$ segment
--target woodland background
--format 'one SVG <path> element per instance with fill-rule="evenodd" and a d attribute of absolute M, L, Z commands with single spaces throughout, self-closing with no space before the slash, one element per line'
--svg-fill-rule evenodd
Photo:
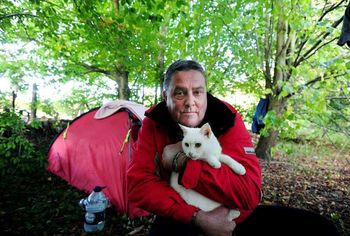
<path fill-rule="evenodd" d="M 172 1 L 154 0 L 0 0 L 0 170 L 1 178 L 0 223 L 1 231 L 6 234 L 69 235 L 84 234 L 82 230 L 82 210 L 76 205 L 80 198 L 87 196 L 46 171 L 46 151 L 54 137 L 71 119 L 110 100 L 125 99 L 141 103 L 148 107 L 160 101 L 164 71 L 171 62 L 179 58 L 192 58 L 204 64 L 209 80 L 209 92 L 228 101 L 238 109 L 249 129 L 259 97 L 270 98 L 268 113 L 264 119 L 265 127 L 260 135 L 252 134 L 263 170 L 264 184 L 264 194 L 263 203 L 287 205 L 313 210 L 333 220 L 343 235 L 350 235 L 350 183 L 349 179 L 350 151 L 349 135 L 350 131 L 350 58 L 349 49 L 336 44 L 340 34 L 343 15 L 348 2 L 344 0 L 285 0 L 281 1 L 265 0 L 260 1 L 242 0 L 176 0 Z M 133 234 L 145 235 L 152 218 L 130 219 L 117 213 L 111 209 L 104 234 L 119 235 Z"/>

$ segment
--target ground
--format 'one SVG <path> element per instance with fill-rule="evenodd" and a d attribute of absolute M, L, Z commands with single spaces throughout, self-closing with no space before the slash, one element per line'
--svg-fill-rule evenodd
<path fill-rule="evenodd" d="M 275 159 L 269 162 L 260 160 L 263 176 L 263 204 L 275 204 L 306 209 L 319 213 L 332 220 L 343 236 L 350 235 L 350 155 L 333 150 L 331 155 L 327 157 L 320 157 L 313 155 L 288 155 L 276 152 Z M 0 235 L 87 235 L 83 230 L 83 219 L 84 211 L 78 204 L 80 199 L 88 195 L 83 192 L 79 191 L 48 171 L 43 167 L 38 168 L 35 172 L 24 173 L 12 168 L 6 169 L 7 173 L 2 175 L 0 185 L 1 198 L 0 203 Z M 136 219 L 130 219 L 117 213 L 111 208 L 107 212 L 105 231 L 89 235 L 147 235 L 147 231 L 153 219 L 153 216 Z M 303 147 L 294 144 L 296 149 Z"/>
<path fill-rule="evenodd" d="M 340 160 L 336 159 L 326 161 L 311 157 L 302 157 L 297 160 L 277 160 L 269 162 L 261 161 L 261 165 L 263 170 L 263 192 L 264 194 L 262 204 L 275 204 L 306 209 L 316 212 L 332 220 L 343 235 L 350 235 L 350 177 L 350 155 L 345 159 Z"/>

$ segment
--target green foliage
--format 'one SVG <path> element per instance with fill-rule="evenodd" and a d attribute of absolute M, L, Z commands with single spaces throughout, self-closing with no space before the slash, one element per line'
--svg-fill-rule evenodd
<path fill-rule="evenodd" d="M 111 90 L 111 83 L 105 83 L 109 81 L 103 80 L 93 80 L 90 84 L 82 83 L 77 83 L 73 84 L 69 91 L 66 91 L 65 97 L 61 99 L 57 102 L 55 104 L 51 104 L 56 111 L 60 111 L 68 115 L 73 118 L 93 108 L 101 106 L 104 101 L 112 100 L 116 100 L 117 98 L 115 91 Z"/>
<path fill-rule="evenodd" d="M 39 107 L 40 110 L 46 114 L 51 117 L 57 117 L 58 115 L 58 114 L 55 110 L 54 103 L 48 99 L 45 100 L 40 102 Z"/>
<path fill-rule="evenodd" d="M 238 104 L 233 104 L 233 105 L 237 111 L 241 114 L 243 121 L 248 124 L 251 124 L 252 122 L 256 107 L 256 104 L 253 105 L 255 106 L 246 106 L 248 105 L 243 106 Z"/>
<path fill-rule="evenodd" d="M 321 130 L 322 133 L 330 133 L 328 134 L 339 133 L 346 136 L 350 135 L 350 125 L 349 121 L 350 114 L 349 89 L 342 89 L 347 87 L 347 80 L 338 78 L 339 79 L 321 81 L 318 85 L 305 91 L 302 96 L 296 97 L 292 100 L 296 115 L 298 120 L 304 120 L 305 126 L 312 130 Z M 336 88 L 339 86 L 343 88 L 340 89 Z"/>
<path fill-rule="evenodd" d="M 283 158 L 287 158 L 289 160 L 297 160 L 304 157 L 311 158 L 321 163 L 327 160 L 340 160 L 345 158 L 350 151 L 350 142 L 345 141 L 345 136 L 341 134 L 325 134 L 321 131 L 313 130 L 306 127 L 302 132 L 298 131 L 298 136 L 294 138 L 285 138 L 280 141 L 273 150 L 274 154 Z"/>
<path fill-rule="evenodd" d="M 34 167 L 30 163 L 35 159 L 40 158 L 33 145 L 26 137 L 27 128 L 25 124 L 21 118 L 16 113 L 9 111 L 1 111 L 0 114 L 0 172 L 2 173 L 6 172 L 9 166 L 14 166 L 18 169 L 22 171 L 33 171 Z"/>
<path fill-rule="evenodd" d="M 3 92 L 0 89 L 0 106 L 4 111 L 5 109 L 9 110 L 11 106 L 10 102 L 7 98 L 9 95 L 9 93 Z"/>
<path fill-rule="evenodd" d="M 194 58 L 205 65 L 209 80 L 209 90 L 216 95 L 231 95 L 237 90 L 259 97 L 269 94 L 277 99 L 289 99 L 286 110 L 277 115 L 271 111 L 266 118 L 266 127 L 262 134 L 268 135 L 270 128 L 278 129 L 282 137 L 296 137 L 307 121 L 311 121 L 322 127 L 327 126 L 331 129 L 346 133 L 350 129 L 347 120 L 349 116 L 346 100 L 349 96 L 349 54 L 340 47 L 335 46 L 334 39 L 339 36 L 340 28 L 335 29 L 330 26 L 343 15 L 345 3 L 331 10 L 339 2 L 333 1 L 258 1 L 247 0 L 237 1 L 222 0 L 208 1 L 186 1 L 182 0 L 172 1 L 155 0 L 149 1 L 119 1 L 118 7 L 110 0 L 98 1 L 94 0 L 82 1 L 63 0 L 41 1 L 11 1 L 5 0 L 0 7 L 1 22 L 0 27 L 0 40 L 4 43 L 16 43 L 31 42 L 33 49 L 28 49 L 30 57 L 23 59 L 26 50 L 24 46 L 15 53 L 0 52 L 0 73 L 10 78 L 17 91 L 27 90 L 27 83 L 24 79 L 28 74 L 59 85 L 72 80 L 82 82 L 84 86 L 75 88 L 60 101 L 59 110 L 57 103 L 39 105 L 49 116 L 56 116 L 55 112 L 64 110 L 73 116 L 99 105 L 108 99 L 117 99 L 117 91 L 120 81 L 117 76 L 119 72 L 127 72 L 129 88 L 131 88 L 131 100 L 141 102 L 150 107 L 159 97 L 153 99 L 156 89 L 160 84 L 161 60 L 165 67 L 177 58 Z M 288 30 L 283 36 L 288 46 L 287 55 L 283 63 L 277 61 L 277 26 L 279 18 L 286 23 Z M 239 110 L 247 118 L 251 112 L 251 107 L 243 107 Z M 286 75 L 291 74 L 282 78 L 274 77 L 278 68 Z M 104 79 L 113 80 L 114 86 L 102 86 Z M 96 84 L 103 89 L 104 96 L 95 88 Z M 271 87 L 267 87 L 268 75 L 271 80 Z M 343 100 L 331 98 L 334 93 Z M 323 38 L 325 33 L 329 33 L 329 37 Z"/>

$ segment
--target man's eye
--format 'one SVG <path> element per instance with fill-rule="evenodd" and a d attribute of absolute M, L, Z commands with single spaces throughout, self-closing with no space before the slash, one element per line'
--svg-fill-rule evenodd
<path fill-rule="evenodd" d="M 202 91 L 198 90 L 197 90 L 193 92 L 193 95 L 196 96 L 200 96 L 202 93 Z"/>
<path fill-rule="evenodd" d="M 183 97 L 184 96 L 184 92 L 181 90 L 178 90 L 174 91 L 174 96 L 177 97 Z"/>

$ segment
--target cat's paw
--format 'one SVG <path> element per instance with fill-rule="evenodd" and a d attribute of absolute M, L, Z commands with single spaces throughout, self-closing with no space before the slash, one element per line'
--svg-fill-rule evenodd
<path fill-rule="evenodd" d="M 230 222 L 231 221 L 239 217 L 240 215 L 240 211 L 238 210 L 233 210 L 231 209 L 228 213 L 227 218 Z"/>
<path fill-rule="evenodd" d="M 221 163 L 219 162 L 209 162 L 209 163 L 212 167 L 217 169 L 221 167 Z"/>
<path fill-rule="evenodd" d="M 237 166 L 235 169 L 235 172 L 240 175 L 244 175 L 246 172 L 246 170 L 244 166 L 243 165 L 239 165 L 241 166 Z"/>

